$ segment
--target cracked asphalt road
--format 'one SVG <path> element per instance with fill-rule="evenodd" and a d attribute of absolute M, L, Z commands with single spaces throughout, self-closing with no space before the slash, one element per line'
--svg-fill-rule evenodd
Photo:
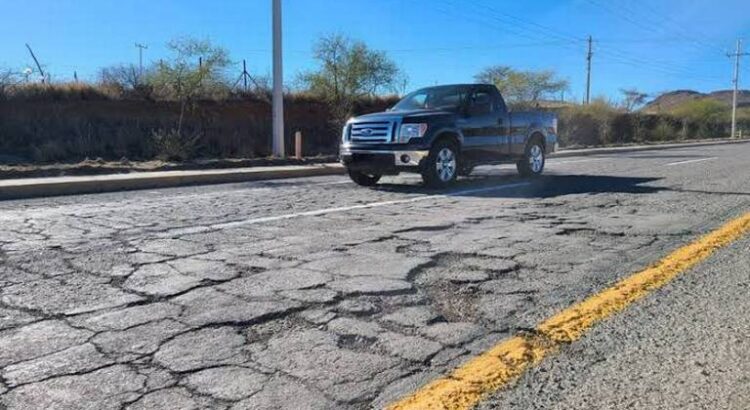
<path fill-rule="evenodd" d="M 0 207 L 0 408 L 181 409 L 353 408 L 381 407 L 519 331 L 532 328 L 544 318 L 646 266 L 686 242 L 750 208 L 750 143 L 551 160 L 547 176 L 533 181 L 519 180 L 510 167 L 485 167 L 446 193 L 423 189 L 414 176 L 391 178 L 375 190 L 357 188 L 342 176 L 5 202 Z M 658 309 L 666 302 L 684 331 L 639 332 L 657 319 L 635 311 L 633 320 L 619 318 L 599 331 L 609 342 L 597 347 L 598 354 L 565 352 L 553 364 L 569 359 L 571 363 L 552 369 L 562 377 L 573 377 L 567 387 L 587 384 L 588 364 L 627 348 L 626 338 L 649 338 L 653 355 L 664 358 L 695 351 L 699 343 L 681 343 L 677 335 L 715 319 L 713 309 L 697 309 L 694 301 L 723 295 L 696 282 L 697 289 L 672 289 L 668 298 L 653 296 L 631 309 Z M 515 387 L 496 396 L 486 406 L 548 408 L 564 398 L 558 393 L 539 391 L 540 370 L 529 373 Z M 630 379 L 627 370 L 640 364 L 614 360 L 598 367 L 625 386 Z M 622 405 L 603 389 L 594 390 L 580 403 L 568 396 L 563 403 Z M 729 305 L 723 321 L 737 320 L 730 329 L 750 337 L 746 319 Z M 720 290 L 746 296 L 749 279 L 745 271 L 734 269 L 738 285 Z M 747 252 L 727 252 L 728 257 L 747 260 Z M 659 383 L 670 383 L 670 375 L 655 376 Z M 673 408 L 666 398 L 662 407 Z"/>

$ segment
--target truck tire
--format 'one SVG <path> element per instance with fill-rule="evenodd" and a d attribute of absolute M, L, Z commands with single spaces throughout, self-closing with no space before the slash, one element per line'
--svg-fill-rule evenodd
<path fill-rule="evenodd" d="M 421 173 L 425 185 L 432 187 L 445 187 L 451 185 L 456 179 L 458 172 L 459 155 L 456 145 L 450 141 L 446 140 L 440 140 L 431 149 L 429 154 L 424 163 Z"/>
<path fill-rule="evenodd" d="M 546 155 L 544 147 L 539 138 L 533 138 L 525 148 L 524 158 L 516 163 L 517 169 L 520 175 L 526 177 L 535 177 L 539 176 L 543 173 L 546 162 Z"/>
<path fill-rule="evenodd" d="M 359 171 L 348 170 L 348 173 L 351 180 L 360 186 L 371 187 L 376 185 L 382 176 L 378 174 L 369 175 Z"/>

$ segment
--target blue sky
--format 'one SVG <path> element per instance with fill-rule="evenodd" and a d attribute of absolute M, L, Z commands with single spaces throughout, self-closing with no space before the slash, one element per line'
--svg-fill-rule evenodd
<path fill-rule="evenodd" d="M 593 94 L 616 98 L 621 87 L 635 87 L 650 93 L 686 88 L 704 91 L 731 88 L 732 63 L 724 54 L 733 49 L 735 38 L 746 37 L 750 51 L 750 3 L 745 0 L 544 0 L 532 1 L 462 0 L 283 0 L 285 37 L 285 78 L 292 82 L 299 72 L 316 66 L 310 52 L 315 39 L 324 34 L 338 32 L 364 41 L 374 48 L 386 51 L 410 77 L 409 89 L 433 84 L 472 81 L 473 75 L 486 66 L 500 64 L 523 69 L 554 69 L 572 84 L 566 99 L 581 99 L 585 82 L 585 39 L 590 33 L 594 37 Z M 0 66 L 21 69 L 32 64 L 23 43 L 30 43 L 56 80 L 70 79 L 76 70 L 83 79 L 94 79 L 100 67 L 120 63 L 137 63 L 135 41 L 149 44 L 145 60 L 154 62 L 165 54 L 164 43 L 178 36 L 206 37 L 230 50 L 239 77 L 241 60 L 246 57 L 251 73 L 266 75 L 271 71 L 270 0 L 53 0 L 17 1 L 4 0 L 0 20 Z M 746 58 L 743 74 L 750 89 L 750 58 Z"/>

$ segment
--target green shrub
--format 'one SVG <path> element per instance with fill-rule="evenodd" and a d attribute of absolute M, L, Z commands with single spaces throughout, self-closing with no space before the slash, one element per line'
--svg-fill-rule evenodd
<path fill-rule="evenodd" d="M 667 120 L 663 118 L 660 118 L 657 123 L 657 124 L 651 132 L 650 135 L 650 141 L 666 141 L 673 140 L 677 139 L 677 132 Z"/>

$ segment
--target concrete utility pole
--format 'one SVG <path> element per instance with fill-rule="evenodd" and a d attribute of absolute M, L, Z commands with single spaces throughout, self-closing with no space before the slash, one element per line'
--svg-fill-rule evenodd
<path fill-rule="evenodd" d="M 282 11 L 281 0 L 272 0 L 273 20 L 273 142 L 272 144 L 274 156 L 282 158 L 285 156 L 284 141 L 284 113 L 283 90 L 282 42 Z"/>
<path fill-rule="evenodd" d="M 143 77 L 143 50 L 148 48 L 147 46 L 136 42 L 135 47 L 139 49 L 139 77 Z"/>
<path fill-rule="evenodd" d="M 738 39 L 737 41 L 736 52 L 733 54 L 728 54 L 728 57 L 735 57 L 735 63 L 733 81 L 734 86 L 733 95 L 732 118 L 731 129 L 731 133 L 730 138 L 735 138 L 737 135 L 736 123 L 736 119 L 738 99 L 739 82 L 740 68 L 740 60 L 742 56 L 746 56 L 750 55 L 750 53 L 742 53 L 742 40 Z"/>
<path fill-rule="evenodd" d="M 588 36 L 588 41 L 587 66 L 587 80 L 586 91 L 585 104 L 588 105 L 590 104 L 591 82 L 591 67 L 593 54 L 592 47 L 592 36 Z"/>

